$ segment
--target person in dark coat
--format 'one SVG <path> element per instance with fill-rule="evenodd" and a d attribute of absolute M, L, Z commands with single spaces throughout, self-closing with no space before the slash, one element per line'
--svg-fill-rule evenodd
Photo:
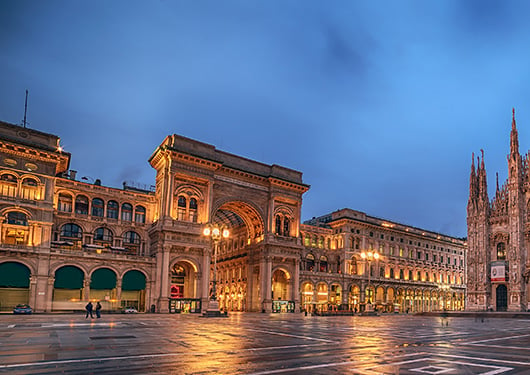
<path fill-rule="evenodd" d="M 86 311 L 86 315 L 85 320 L 90 315 L 91 318 L 95 318 L 93 316 L 93 306 L 91 302 L 89 300 L 89 302 L 85 307 Z"/>
<path fill-rule="evenodd" d="M 96 318 L 101 318 L 101 309 L 102 307 L 99 301 L 98 301 L 96 305 L 95 312 L 96 310 Z"/>

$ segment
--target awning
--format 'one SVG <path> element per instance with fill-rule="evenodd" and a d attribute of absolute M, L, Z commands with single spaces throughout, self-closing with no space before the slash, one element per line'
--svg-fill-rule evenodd
<path fill-rule="evenodd" d="M 93 272 L 91 279 L 90 288 L 95 290 L 114 289 L 116 286 L 116 274 L 111 270 L 107 268 L 100 268 Z"/>
<path fill-rule="evenodd" d="M 83 289 L 84 274 L 82 270 L 74 266 L 65 266 L 58 269 L 55 273 L 55 277 L 54 288 L 67 289 Z"/>
<path fill-rule="evenodd" d="M 128 272 L 123 276 L 122 285 L 122 290 L 127 290 L 131 291 L 144 290 L 146 286 L 146 279 L 143 273 L 137 270 L 133 270 Z"/>
<path fill-rule="evenodd" d="M 30 271 L 27 266 L 17 262 L 6 262 L 1 264 L 0 265 L 0 287 L 28 288 L 29 288 L 30 282 L 29 278 L 30 276 Z"/>

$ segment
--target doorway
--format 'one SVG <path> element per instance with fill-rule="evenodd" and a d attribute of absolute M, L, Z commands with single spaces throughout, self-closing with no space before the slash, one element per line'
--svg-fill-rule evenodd
<path fill-rule="evenodd" d="M 499 285 L 496 290 L 496 311 L 507 311 L 507 289 L 506 285 Z"/>

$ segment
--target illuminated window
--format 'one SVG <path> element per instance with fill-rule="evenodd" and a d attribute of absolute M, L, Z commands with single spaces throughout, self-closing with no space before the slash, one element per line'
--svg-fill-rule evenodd
<path fill-rule="evenodd" d="M 60 193 L 58 199 L 58 211 L 67 212 L 72 212 L 72 196 L 69 195 L 64 193 Z"/>
<path fill-rule="evenodd" d="M 327 272 L 328 270 L 328 261 L 326 257 L 325 256 L 321 256 L 320 259 L 320 263 L 319 272 Z"/>
<path fill-rule="evenodd" d="M 39 192 L 38 183 L 35 179 L 31 178 L 24 178 L 22 182 L 21 198 L 23 199 L 30 200 L 40 200 L 40 196 Z"/>
<path fill-rule="evenodd" d="M 502 242 L 497 245 L 497 260 L 505 260 L 506 258 L 506 250 L 505 243 Z"/>
<path fill-rule="evenodd" d="M 307 254 L 306 259 L 306 271 L 313 271 L 314 269 L 315 263 L 315 259 L 313 255 L 311 254 Z"/>
<path fill-rule="evenodd" d="M 5 196 L 14 197 L 16 196 L 17 186 L 18 180 L 16 176 L 11 174 L 4 174 L 0 176 L 0 189 L 1 195 Z"/>

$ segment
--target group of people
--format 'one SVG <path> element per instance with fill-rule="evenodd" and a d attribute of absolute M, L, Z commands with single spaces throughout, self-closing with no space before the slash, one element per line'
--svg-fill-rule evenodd
<path fill-rule="evenodd" d="M 90 315 L 91 318 L 94 318 L 93 313 L 94 308 L 92 302 L 88 301 L 90 302 L 85 306 L 86 311 L 86 315 L 85 320 Z M 98 301 L 95 308 L 96 316 L 96 318 L 101 318 L 101 309 L 102 307 L 99 301 Z"/>

